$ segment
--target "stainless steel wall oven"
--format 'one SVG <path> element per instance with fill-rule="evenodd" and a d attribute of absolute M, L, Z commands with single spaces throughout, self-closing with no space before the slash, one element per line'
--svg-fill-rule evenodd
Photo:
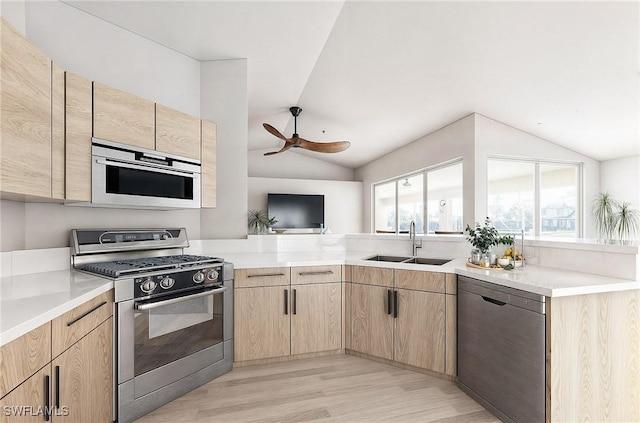
<path fill-rule="evenodd" d="M 184 229 L 162 229 L 158 230 L 73 230 L 71 239 L 73 264 L 77 270 L 93 273 L 114 280 L 116 307 L 116 339 L 117 421 L 129 422 L 231 369 L 233 356 L 233 265 L 219 258 L 179 254 L 188 243 Z"/>

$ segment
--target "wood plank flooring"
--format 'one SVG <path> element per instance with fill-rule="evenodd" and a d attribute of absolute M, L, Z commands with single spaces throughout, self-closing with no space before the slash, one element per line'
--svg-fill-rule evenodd
<path fill-rule="evenodd" d="M 235 368 L 230 372 L 208 383 L 139 419 L 136 423 L 237 422 L 358 422 L 369 423 L 378 422 L 499 423 L 499 420 L 465 394 L 451 382 L 381 363 L 348 355 L 335 355 L 323 357 Z"/>

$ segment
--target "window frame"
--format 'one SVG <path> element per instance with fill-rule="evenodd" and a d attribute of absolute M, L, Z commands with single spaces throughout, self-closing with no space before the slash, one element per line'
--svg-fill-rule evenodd
<path fill-rule="evenodd" d="M 399 184 L 405 179 L 421 175 L 423 186 L 423 208 L 422 212 L 423 218 L 423 236 L 434 236 L 437 234 L 429 234 L 428 227 L 428 216 L 427 212 L 428 202 L 428 196 L 427 175 L 429 172 L 460 164 L 462 165 L 462 171 L 464 176 L 464 164 L 463 160 L 461 157 L 454 159 L 421 169 L 420 170 L 404 174 L 380 181 L 371 184 L 371 223 L 370 227 L 371 233 L 376 234 L 376 186 L 388 184 L 393 182 L 395 190 L 395 231 L 393 234 L 400 235 L 399 220 L 399 212 L 398 208 L 399 204 Z M 463 181 L 463 193 L 462 200 L 464 206 L 464 178 Z"/>
<path fill-rule="evenodd" d="M 535 221 L 533 237 L 541 237 L 542 222 L 541 209 L 541 172 L 540 170 L 542 165 L 557 165 L 574 166 L 576 170 L 576 234 L 575 239 L 583 238 L 585 232 L 584 207 L 584 191 L 583 162 L 578 162 L 566 160 L 542 159 L 507 156 L 491 155 L 487 157 L 486 174 L 486 190 L 485 215 L 490 217 L 489 212 L 489 161 L 493 160 L 534 164 L 534 219 Z"/>

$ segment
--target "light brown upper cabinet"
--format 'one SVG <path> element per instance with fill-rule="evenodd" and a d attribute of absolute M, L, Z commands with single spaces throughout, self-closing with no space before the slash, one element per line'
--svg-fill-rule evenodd
<path fill-rule="evenodd" d="M 66 115 L 65 135 L 66 141 L 65 161 L 66 177 L 66 199 L 72 201 L 91 201 L 91 148 L 92 126 L 92 81 L 69 72 L 65 72 L 66 85 L 65 111 Z"/>
<path fill-rule="evenodd" d="M 201 172 L 201 208 L 216 208 L 216 156 L 217 128 L 216 123 L 204 120 L 201 120 L 201 161 L 202 165 Z"/>
<path fill-rule="evenodd" d="M 93 86 L 93 135 L 98 138 L 154 150 L 155 146 L 155 103 L 126 92 L 115 89 L 94 81 Z"/>
<path fill-rule="evenodd" d="M 54 63 L 52 65 L 52 92 L 51 115 L 52 122 L 51 135 L 51 155 L 51 176 L 52 180 L 51 185 L 51 198 L 62 200 L 65 198 L 65 97 L 65 77 L 64 70 Z"/>
<path fill-rule="evenodd" d="M 199 160 L 201 159 L 200 128 L 200 119 L 156 103 L 155 149 L 159 151 Z"/>
<path fill-rule="evenodd" d="M 51 175 L 52 149 L 51 139 L 52 121 L 51 115 L 52 63 L 47 56 L 2 18 L 1 23 L 1 50 L 0 54 L 1 68 L 0 97 L 1 95 L 0 128 L 1 147 L 0 152 L 0 188 L 4 198 L 23 200 L 29 197 L 50 198 L 52 194 L 52 179 Z"/>

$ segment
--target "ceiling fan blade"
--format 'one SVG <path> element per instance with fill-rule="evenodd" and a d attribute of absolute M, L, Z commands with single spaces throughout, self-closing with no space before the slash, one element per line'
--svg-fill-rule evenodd
<path fill-rule="evenodd" d="M 290 140 L 282 134 L 276 129 L 272 126 L 266 123 L 263 123 L 263 127 L 270 133 L 275 136 L 285 141 L 286 142 L 290 142 Z"/>
<path fill-rule="evenodd" d="M 268 156 L 276 154 L 281 153 L 290 149 L 293 145 L 294 144 L 289 141 L 283 146 L 283 148 L 278 151 L 264 153 L 264 156 Z"/>
<path fill-rule="evenodd" d="M 346 141 L 328 142 L 317 142 L 309 141 L 303 138 L 299 138 L 298 147 L 317 152 L 328 153 L 337 153 L 346 150 L 350 146 L 350 142 Z"/>

